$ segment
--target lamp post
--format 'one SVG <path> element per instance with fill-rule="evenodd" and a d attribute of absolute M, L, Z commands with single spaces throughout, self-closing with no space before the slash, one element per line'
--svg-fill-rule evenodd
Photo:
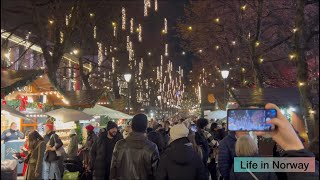
<path fill-rule="evenodd" d="M 125 81 L 127 82 L 128 88 L 128 96 L 127 94 L 128 98 L 128 113 L 130 116 L 130 92 L 129 83 L 131 79 L 131 76 L 133 76 L 129 73 L 125 74 L 124 75 Z"/>
<path fill-rule="evenodd" d="M 221 69 L 221 74 L 224 80 L 224 100 L 225 108 L 227 106 L 226 101 L 226 79 L 228 78 L 229 74 L 229 70 L 225 69 L 223 69 L 222 71 Z"/>

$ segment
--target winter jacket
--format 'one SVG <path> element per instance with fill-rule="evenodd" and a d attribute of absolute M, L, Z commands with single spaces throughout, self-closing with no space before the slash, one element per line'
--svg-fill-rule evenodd
<path fill-rule="evenodd" d="M 109 139 L 107 136 L 108 132 L 103 132 L 100 136 L 94 143 L 91 149 L 90 154 L 91 161 L 90 168 L 92 172 L 93 170 L 93 176 L 97 179 L 102 179 L 107 180 L 109 179 L 111 162 L 113 150 L 116 143 L 117 142 L 121 139 L 123 139 L 122 136 L 118 136 L 118 135 L 112 139 Z"/>
<path fill-rule="evenodd" d="M 192 145 L 187 138 L 181 138 L 172 142 L 164 152 L 161 156 L 159 166 L 156 173 L 156 180 L 207 180 L 208 176 L 206 168 L 202 162 L 202 160 L 192 147 Z"/>
<path fill-rule="evenodd" d="M 220 141 L 219 147 L 218 158 L 218 167 L 221 175 L 224 179 L 225 180 L 229 180 L 230 172 L 234 161 L 234 157 L 236 156 L 235 150 L 235 146 L 236 142 L 235 132 L 229 132 L 229 133 L 224 139 Z"/>
<path fill-rule="evenodd" d="M 3 132 L 1 135 L 1 140 L 4 140 L 4 143 L 9 142 L 7 141 L 18 140 L 18 138 L 24 139 L 22 138 L 24 138 L 24 134 L 21 131 L 17 130 L 8 129 L 4 131 Z M 11 133 L 11 135 L 10 136 L 6 136 L 7 133 Z"/>
<path fill-rule="evenodd" d="M 316 160 L 315 163 L 315 167 L 316 165 L 315 172 L 304 173 L 292 172 L 288 172 L 287 175 L 287 179 L 290 180 L 318 180 L 319 178 L 319 165 Z M 314 154 L 308 150 L 306 149 L 300 149 L 302 150 L 297 150 L 285 151 L 282 153 L 282 157 L 314 157 Z M 318 165 L 318 169 L 317 167 Z"/>
<path fill-rule="evenodd" d="M 61 140 L 57 134 L 53 131 L 49 133 L 44 136 L 45 143 L 50 145 L 50 147 L 55 147 L 56 150 L 62 147 L 63 145 L 62 141 Z M 57 156 L 55 151 L 46 151 L 45 154 L 45 161 L 50 162 L 55 161 L 59 159 L 59 157 Z M 55 143 L 56 141 L 56 145 Z"/>
<path fill-rule="evenodd" d="M 90 156 L 90 152 L 92 147 L 94 143 L 97 139 L 98 138 L 96 134 L 93 131 L 88 134 L 87 140 L 85 144 L 82 148 L 83 152 L 84 165 L 87 166 L 89 166 L 91 164 L 90 159 L 91 159 Z"/>
<path fill-rule="evenodd" d="M 121 140 L 116 143 L 113 154 L 112 159 L 110 173 L 110 180 L 153 180 L 156 168 L 158 164 L 159 158 L 159 153 L 156 145 L 152 142 L 148 140 L 146 136 L 142 133 L 133 132 L 125 139 Z"/>
<path fill-rule="evenodd" d="M 29 159 L 28 164 L 26 175 L 26 180 L 41 180 L 42 178 L 42 174 L 43 158 L 46 147 L 46 145 L 44 141 L 40 141 L 37 145 L 34 150 L 31 151 Z M 36 178 L 35 174 L 36 172 L 40 174 Z"/>
<path fill-rule="evenodd" d="M 22 172 L 22 176 L 25 176 L 28 165 L 27 161 L 26 163 L 25 161 L 24 164 Z M 20 156 L 23 158 L 26 158 L 28 154 L 28 151 L 23 151 L 24 152 L 20 152 Z M 24 148 L 27 150 L 28 150 L 28 146 L 26 142 L 24 145 Z"/>
<path fill-rule="evenodd" d="M 72 159 L 77 157 L 78 147 L 78 139 L 77 135 L 73 135 L 71 136 L 70 137 L 70 142 L 68 146 L 67 152 L 67 156 L 70 158 L 72 158 Z"/>
<path fill-rule="evenodd" d="M 234 169 L 233 164 L 231 169 L 230 176 L 230 180 L 255 180 L 255 178 L 248 172 L 234 172 Z M 257 177 L 260 180 L 276 180 L 278 179 L 275 173 L 273 172 L 252 172 L 256 178 Z"/>

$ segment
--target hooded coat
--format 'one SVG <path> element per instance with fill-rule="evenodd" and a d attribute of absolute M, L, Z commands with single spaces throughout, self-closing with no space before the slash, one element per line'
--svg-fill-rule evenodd
<path fill-rule="evenodd" d="M 176 140 L 171 143 L 161 156 L 159 165 L 156 174 L 156 180 L 196 180 L 208 180 L 208 173 L 205 166 L 202 162 L 202 160 L 192 147 L 192 145 L 186 137 L 182 138 Z"/>

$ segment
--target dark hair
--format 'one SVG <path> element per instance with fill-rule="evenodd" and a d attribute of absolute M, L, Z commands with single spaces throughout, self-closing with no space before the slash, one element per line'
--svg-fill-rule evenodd
<path fill-rule="evenodd" d="M 34 130 L 35 131 L 33 131 L 28 135 L 29 147 L 28 145 L 29 150 L 34 150 L 39 142 L 39 141 L 43 141 L 44 140 L 43 138 L 38 132 Z"/>
<path fill-rule="evenodd" d="M 180 123 L 184 122 L 185 120 L 186 119 L 182 118 L 178 121 L 180 121 Z"/>
<path fill-rule="evenodd" d="M 25 137 L 28 137 L 31 132 L 33 131 L 31 130 L 27 130 L 25 133 Z M 24 146 L 27 145 L 28 145 L 28 141 L 27 140 L 24 142 Z"/>
<path fill-rule="evenodd" d="M 152 130 L 153 132 L 153 128 L 149 127 L 147 129 L 147 133 L 151 132 Z"/>
<path fill-rule="evenodd" d="M 208 124 L 208 120 L 204 118 L 201 118 L 197 120 L 196 123 L 197 127 L 201 129 L 204 129 Z"/>
<path fill-rule="evenodd" d="M 146 115 L 142 114 L 138 114 L 134 116 L 132 120 L 132 126 L 131 126 L 133 131 L 136 132 L 144 133 L 146 131 L 148 124 L 148 120 Z"/>
<path fill-rule="evenodd" d="M 226 125 L 225 121 L 224 123 L 223 121 L 222 126 Z"/>
<path fill-rule="evenodd" d="M 314 152 L 315 158 L 315 160 L 319 161 L 319 137 L 317 137 L 311 141 L 308 148 L 313 154 Z"/>
<path fill-rule="evenodd" d="M 164 120 L 164 124 L 166 124 L 170 125 L 170 123 L 167 119 L 165 122 Z"/>
<path fill-rule="evenodd" d="M 214 122 L 214 123 L 211 124 L 210 130 L 213 131 L 214 131 L 214 129 L 218 127 L 218 124 Z"/>
<path fill-rule="evenodd" d="M 164 145 L 164 141 L 160 133 L 153 131 L 152 131 L 147 134 L 148 140 L 149 140 L 156 144 L 158 148 L 159 152 L 160 152 L 164 149 L 165 143 Z"/>

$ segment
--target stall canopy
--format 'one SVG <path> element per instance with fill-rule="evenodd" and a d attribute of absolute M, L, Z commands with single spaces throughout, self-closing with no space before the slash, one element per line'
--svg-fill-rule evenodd
<path fill-rule="evenodd" d="M 111 118 L 112 119 L 130 119 L 133 117 L 131 116 L 126 114 L 119 111 L 114 110 L 100 105 L 96 105 L 92 108 L 87 108 L 82 111 L 84 112 L 91 115 L 96 116 L 107 116 Z"/>
<path fill-rule="evenodd" d="M 237 102 L 240 106 L 244 107 L 249 106 L 263 106 L 268 103 L 273 103 L 281 106 L 282 105 L 299 105 L 300 103 L 300 94 L 298 88 L 264 88 L 260 89 L 235 89 L 231 90 L 231 93 L 233 97 Z"/>
<path fill-rule="evenodd" d="M 227 117 L 227 111 L 219 110 L 215 111 L 209 112 L 208 117 L 208 119 L 222 119 L 226 117 Z"/>
<path fill-rule="evenodd" d="M 45 113 L 48 115 L 52 117 L 65 123 L 68 122 L 82 120 L 90 120 L 94 118 L 92 116 L 85 113 L 84 112 L 72 109 L 61 108 Z"/>
<path fill-rule="evenodd" d="M 23 87 L 29 84 L 36 79 L 38 79 L 36 78 L 44 73 L 44 71 L 42 70 L 21 70 L 17 71 L 15 70 L 2 70 L 1 73 L 1 95 L 5 96 L 18 88 Z"/>
<path fill-rule="evenodd" d="M 13 108 L 12 108 L 9 106 L 1 104 L 1 114 L 7 115 L 11 114 L 10 115 L 25 119 L 29 120 L 31 119 L 29 119 L 23 114 Z"/>

